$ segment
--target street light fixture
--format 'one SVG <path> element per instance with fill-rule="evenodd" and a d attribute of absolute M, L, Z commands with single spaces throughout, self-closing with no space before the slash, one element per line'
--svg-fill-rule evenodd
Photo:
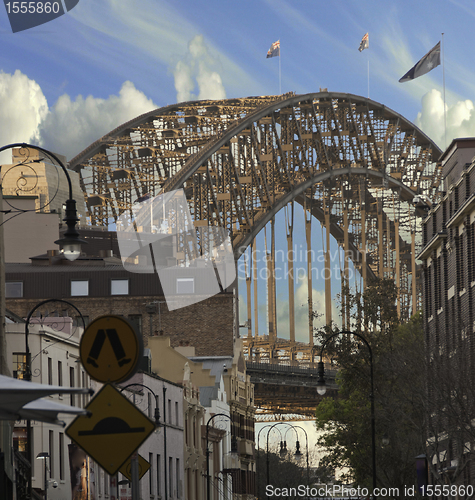
<path fill-rule="evenodd" d="M 134 453 L 131 459 L 131 474 L 132 500 L 139 500 L 140 493 L 139 490 L 139 472 L 138 457 L 138 453 Z M 141 383 L 131 383 L 121 388 L 121 393 L 126 389 L 130 387 L 136 386 L 144 388 L 148 390 L 154 396 L 155 400 L 155 404 L 154 417 L 156 429 L 160 428 L 160 422 L 159 401 L 158 396 L 152 389 L 145 385 Z M 133 396 L 133 401 L 135 406 L 135 398 L 136 394 L 134 391 Z"/>
<path fill-rule="evenodd" d="M 211 416 L 208 420 L 206 426 L 206 456 L 207 478 L 207 500 L 211 500 L 211 485 L 210 466 L 209 431 L 209 427 L 212 420 L 217 417 L 224 417 L 229 419 L 231 424 L 231 455 L 233 459 L 238 458 L 238 451 L 237 438 L 233 431 L 233 427 L 234 429 L 232 418 L 228 415 L 223 413 L 219 413 Z"/>
<path fill-rule="evenodd" d="M 48 487 L 48 483 L 47 472 L 48 472 L 47 461 L 49 458 L 49 453 L 47 452 L 42 452 L 37 455 L 36 459 L 40 459 L 44 460 L 44 489 L 45 493 L 44 496 L 44 500 L 47 500 Z"/>
<path fill-rule="evenodd" d="M 77 313 L 77 317 L 81 319 L 83 331 L 85 328 L 85 321 L 83 316 L 79 309 L 72 303 L 62 299 L 46 299 L 35 306 L 28 314 L 25 324 L 25 367 L 23 377 L 24 380 L 31 382 L 32 376 L 32 365 L 31 354 L 29 346 L 29 329 L 31 320 L 35 312 L 43 306 L 47 304 L 58 302 L 72 308 Z M 27 419 L 27 441 L 26 452 L 28 461 L 30 465 L 29 474 L 29 484 L 28 488 L 30 497 L 32 494 L 32 471 L 31 467 L 33 458 L 32 455 L 32 441 L 31 420 Z M 45 458 L 41 452 L 37 457 L 39 459 Z"/>
<path fill-rule="evenodd" d="M 297 438 L 296 445 L 296 450 L 294 454 L 294 459 L 299 463 L 302 458 L 302 454 L 300 450 L 300 444 Z"/>
<path fill-rule="evenodd" d="M 309 457 L 308 438 L 308 436 L 306 430 L 302 427 L 298 425 L 297 425 L 292 426 L 296 429 L 299 429 L 303 431 L 305 435 L 306 439 L 306 457 L 307 477 L 307 485 L 310 485 L 310 476 Z"/>
<path fill-rule="evenodd" d="M 53 153 L 39 146 L 22 143 L 14 143 L 0 148 L 0 153 L 8 149 L 18 148 L 29 149 L 33 149 L 44 153 L 51 158 L 53 158 L 62 169 L 67 178 L 69 194 L 69 198 L 66 202 L 65 218 L 63 219 L 67 226 L 67 230 L 61 239 L 54 242 L 60 246 L 63 255 L 69 260 L 73 261 L 77 259 L 81 252 L 81 245 L 88 243 L 79 238 L 79 233 L 77 232 L 76 225 L 79 220 L 77 215 L 76 202 L 73 198 L 72 183 L 68 170 L 60 159 Z"/>
<path fill-rule="evenodd" d="M 290 429 L 294 427 L 286 422 L 277 422 L 271 426 L 267 433 L 267 446 L 266 450 L 267 454 L 266 459 L 267 485 L 269 485 L 270 477 L 270 471 L 269 450 L 269 436 L 271 431 L 277 426 L 282 425 L 288 425 Z M 301 457 L 300 446 L 298 440 L 298 434 L 297 436 L 296 451 L 294 457 L 298 462 Z M 281 448 L 280 455 L 284 457 L 287 452 L 287 447 L 285 438 L 285 434 L 283 444 L 281 443 Z M 282 453 L 282 448 L 284 448 L 286 452 Z M 282 440 L 282 433 L 281 438 Z"/>
<path fill-rule="evenodd" d="M 339 335 L 353 335 L 362 340 L 368 349 L 369 353 L 370 371 L 370 393 L 369 397 L 370 401 L 371 425 L 372 447 L 371 445 L 372 457 L 372 474 L 373 492 L 376 488 L 376 444 L 375 421 L 374 394 L 373 356 L 371 347 L 365 337 L 358 333 L 350 331 L 342 331 L 331 335 L 326 339 L 322 345 L 320 353 L 320 360 L 318 364 L 318 370 L 317 391 L 319 395 L 324 395 L 326 391 L 326 384 L 324 374 L 323 351 L 328 342 L 333 338 Z"/>
<path fill-rule="evenodd" d="M 280 449 L 279 453 L 282 458 L 288 453 L 287 446 L 287 445 L 286 441 L 280 441 Z"/>

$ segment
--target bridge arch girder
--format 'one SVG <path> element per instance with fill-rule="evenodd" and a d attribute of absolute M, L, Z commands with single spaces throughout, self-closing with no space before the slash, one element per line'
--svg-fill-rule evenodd
<path fill-rule="evenodd" d="M 224 100 L 181 103 L 152 111 L 119 127 L 93 144 L 71 162 L 71 167 L 81 172 L 92 224 L 107 225 L 125 211 L 130 211 L 134 200 L 146 194 L 154 195 L 178 188 L 184 188 L 196 224 L 225 226 L 231 236 L 236 258 L 273 216 L 291 200 L 304 196 L 311 198 L 314 213 L 320 221 L 325 210 L 329 210 L 333 219 L 332 234 L 338 239 L 342 232 L 341 213 L 347 210 L 353 235 L 351 243 L 356 255 L 362 250 L 361 225 L 358 213 L 363 205 L 368 205 L 368 246 L 364 251 L 372 255 L 372 269 L 390 269 L 393 243 L 391 237 L 394 220 L 401 224 L 400 238 L 404 249 L 413 226 L 414 211 L 409 202 L 415 194 L 424 194 L 433 200 L 437 195 L 441 172 L 436 162 L 441 152 L 429 138 L 405 118 L 383 105 L 369 99 L 349 94 L 321 92 L 302 95 L 267 96 Z M 406 266 L 405 274 L 411 274 L 411 268 Z"/>

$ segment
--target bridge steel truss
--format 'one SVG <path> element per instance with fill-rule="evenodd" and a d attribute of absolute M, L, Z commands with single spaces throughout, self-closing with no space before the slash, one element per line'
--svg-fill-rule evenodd
<path fill-rule="evenodd" d="M 219 100 L 184 102 L 157 109 L 122 125 L 94 143 L 70 162 L 70 168 L 80 172 L 91 224 L 106 227 L 124 212 L 132 214 L 132 203 L 146 195 L 152 196 L 180 188 L 184 189 L 196 227 L 219 226 L 226 228 L 232 240 L 235 258 L 239 258 L 278 211 L 296 200 L 324 226 L 328 239 L 331 234 L 345 251 L 345 264 L 351 260 L 362 275 L 364 286 L 371 276 L 391 277 L 395 279 L 399 292 L 397 306 L 400 317 L 407 318 L 419 307 L 421 290 L 417 279 L 418 267 L 415 258 L 421 241 L 417 219 L 428 205 L 423 201 L 419 209 L 414 199 L 436 201 L 440 195 L 441 167 L 437 161 L 442 152 L 423 132 L 402 116 L 381 104 L 366 98 L 344 93 L 320 92 L 302 95 L 289 94 Z M 271 328 L 267 335 L 253 336 L 250 326 L 246 340 L 248 359 L 260 362 L 278 357 L 291 361 L 299 358 L 312 362 L 315 351 L 311 332 L 308 344 L 299 344 L 292 338 L 284 342 Z M 331 321 L 330 284 L 326 283 L 326 320 Z"/>

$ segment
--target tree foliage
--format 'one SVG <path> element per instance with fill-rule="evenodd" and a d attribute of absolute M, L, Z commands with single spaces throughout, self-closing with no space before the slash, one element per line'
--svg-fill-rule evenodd
<path fill-rule="evenodd" d="M 426 389 L 426 369 L 422 320 L 418 314 L 405 324 L 400 326 L 395 305 L 397 292 L 393 281 L 388 279 L 378 279 L 371 283 L 364 293 L 348 294 L 351 316 L 347 330 L 360 334 L 366 339 L 371 349 L 373 357 L 377 476 L 377 487 L 398 487 L 404 492 L 404 486 L 415 484 L 415 457 L 425 452 L 425 414 L 421 400 Z M 316 428 L 327 431 L 318 443 L 327 451 L 323 463 L 334 468 L 346 468 L 348 472 L 346 480 L 370 488 L 372 484 L 371 421 L 370 402 L 370 348 L 355 335 L 342 334 L 336 336 L 326 344 L 324 354 L 325 361 L 332 360 L 339 366 L 338 380 L 339 388 L 338 398 L 325 398 L 316 409 Z M 316 344 L 321 344 L 333 334 L 341 331 L 333 324 L 316 332 Z M 389 445 L 383 447 L 383 437 L 389 439 Z"/>

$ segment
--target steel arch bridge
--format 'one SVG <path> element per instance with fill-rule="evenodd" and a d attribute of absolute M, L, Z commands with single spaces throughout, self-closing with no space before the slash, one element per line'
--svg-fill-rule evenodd
<path fill-rule="evenodd" d="M 362 275 L 364 285 L 371 276 L 394 277 L 399 290 L 397 306 L 401 318 L 407 318 L 418 306 L 420 294 L 415 257 L 419 244 L 417 220 L 440 195 L 441 168 L 437 161 L 442 151 L 420 129 L 399 114 L 381 104 L 366 98 L 344 93 L 320 92 L 301 95 L 289 94 L 178 103 L 151 111 L 124 124 L 92 144 L 70 162 L 70 168 L 79 172 L 92 225 L 106 226 L 115 221 L 124 211 L 132 213 L 132 205 L 137 199 L 180 188 L 184 189 L 196 227 L 219 226 L 226 228 L 231 237 L 236 260 L 255 242 L 256 236 L 279 211 L 293 202 L 301 204 L 309 221 L 315 217 L 325 230 L 328 255 L 330 234 L 337 240 L 345 255 L 342 277 L 346 277 L 350 260 Z M 261 337 L 252 334 L 250 312 L 247 343 L 249 359 L 282 357 L 291 361 L 300 358 L 296 352 L 305 353 L 301 360 L 313 360 L 313 341 L 310 327 L 308 344 L 298 346 L 291 328 L 289 341 L 280 341 L 270 321 L 268 334 Z M 325 279 L 326 321 L 331 322 L 330 281 Z M 343 323 L 349 321 L 349 312 L 343 308 Z M 287 231 L 287 240 L 292 241 L 291 227 Z M 275 302 L 270 307 L 272 317 L 275 313 Z"/>

